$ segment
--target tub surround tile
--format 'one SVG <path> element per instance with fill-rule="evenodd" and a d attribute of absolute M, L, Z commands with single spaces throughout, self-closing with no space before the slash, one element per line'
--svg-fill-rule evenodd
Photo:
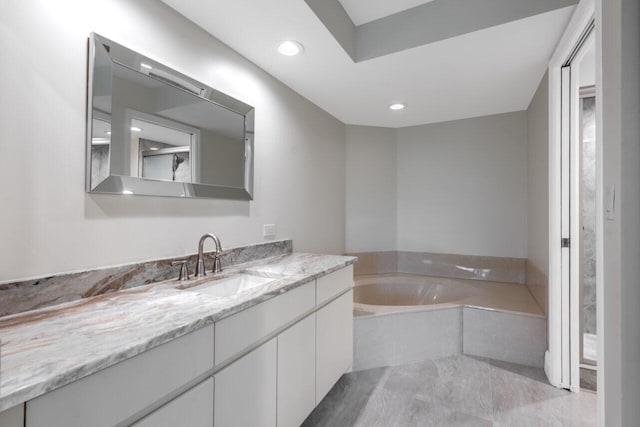
<path fill-rule="evenodd" d="M 450 309 L 433 310 L 376 316 L 358 317 L 354 318 L 354 371 L 362 370 L 376 367 L 391 366 L 437 358 L 462 353 L 461 330 L 461 308 L 455 307 Z"/>
<path fill-rule="evenodd" d="M 64 303 L 166 280 L 178 277 L 178 267 L 170 265 L 173 261 L 188 259 L 190 274 L 194 273 L 198 254 L 192 254 L 186 256 L 131 264 L 72 273 L 67 273 L 29 280 L 0 284 L 0 317 Z M 229 249 L 222 252 L 221 261 L 223 268 L 250 261 L 291 253 L 292 249 L 292 240 L 286 240 Z M 211 268 L 211 251 L 206 258 L 207 269 Z"/>
<path fill-rule="evenodd" d="M 538 305 L 526 286 L 514 284 L 465 279 L 458 279 L 398 273 L 392 274 L 361 276 L 357 277 L 356 284 L 354 307 L 360 315 L 422 310 L 447 306 L 452 307 L 460 306 L 471 307 L 478 307 L 513 313 L 543 317 L 544 313 Z M 420 296 L 410 296 L 410 306 L 404 301 L 391 302 L 392 296 L 382 291 L 376 293 L 375 288 L 370 291 L 360 291 L 360 286 L 374 285 L 378 283 L 392 285 L 397 283 L 401 289 L 405 285 L 433 287 L 443 289 L 437 292 L 438 299 L 447 303 L 431 304 L 427 301 L 421 301 Z M 384 305 L 384 300 L 388 301 L 388 305 Z M 428 305 L 417 305 L 424 302 Z"/>
<path fill-rule="evenodd" d="M 526 259 L 516 258 L 447 254 L 398 251 L 397 260 L 398 272 L 404 273 L 443 277 L 526 284 Z"/>
<path fill-rule="evenodd" d="M 354 371 L 376 367 L 391 366 L 459 354 L 476 355 L 538 367 L 542 366 L 543 357 L 546 346 L 546 320 L 540 308 L 525 286 L 509 283 L 501 283 L 464 279 L 453 279 L 397 273 L 356 277 L 354 299 Z M 419 291 L 415 298 L 396 300 L 387 293 L 394 289 L 394 284 L 401 287 L 408 284 L 411 289 L 422 285 L 446 291 L 437 297 L 440 303 L 419 305 L 423 291 Z M 383 286 L 378 292 L 374 286 Z"/>
<path fill-rule="evenodd" d="M 527 316 L 495 311 L 465 307 L 463 314 L 463 354 L 478 356 L 535 367 L 543 367 L 544 353 L 546 349 L 546 321 L 543 317 Z"/>
<path fill-rule="evenodd" d="M 183 282 L 173 280 L 132 288 L 0 318 L 0 411 L 36 397 L 207 325 L 355 262 L 353 257 L 292 253 L 239 264 L 225 270 L 220 274 Z M 266 284 L 227 298 L 217 298 L 198 293 L 192 286 L 245 271 L 263 275 L 287 275 Z"/>
<path fill-rule="evenodd" d="M 523 284 L 527 283 L 527 260 L 522 258 L 495 257 L 421 252 L 397 251 L 381 251 L 377 252 L 362 252 L 348 254 L 358 257 L 359 261 L 355 266 L 354 275 L 364 275 L 392 273 L 396 272 L 450 278 L 454 278 L 513 283 Z"/>
<path fill-rule="evenodd" d="M 546 316 L 548 312 L 547 294 L 548 292 L 548 278 L 547 274 L 535 265 L 531 260 L 527 260 L 526 269 L 527 287 Z"/>
<path fill-rule="evenodd" d="M 368 252 L 348 253 L 347 255 L 355 256 L 358 258 L 358 262 L 354 266 L 354 276 L 363 275 L 380 274 L 397 272 L 397 251 L 384 251 L 382 252 Z"/>

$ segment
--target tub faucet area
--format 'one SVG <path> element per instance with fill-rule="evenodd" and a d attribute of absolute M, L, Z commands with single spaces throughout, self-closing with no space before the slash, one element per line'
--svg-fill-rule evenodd
<path fill-rule="evenodd" d="M 211 233 L 207 233 L 200 238 L 198 245 L 198 255 L 195 274 L 196 277 L 201 277 L 206 275 L 206 269 L 205 267 L 203 250 L 204 244 L 207 238 L 211 238 L 215 244 L 215 249 L 213 266 L 212 271 L 214 273 L 218 273 L 222 271 L 220 259 L 220 254 L 222 250 L 220 240 L 217 236 Z"/>

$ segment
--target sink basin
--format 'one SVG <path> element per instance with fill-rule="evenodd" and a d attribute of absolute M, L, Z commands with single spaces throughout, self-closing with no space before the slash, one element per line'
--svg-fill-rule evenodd
<path fill-rule="evenodd" d="M 211 281 L 194 287 L 188 288 L 187 290 L 217 297 L 228 297 L 259 286 L 264 285 L 277 279 L 271 277 L 267 277 L 244 273 L 240 273 L 229 277 Z"/>

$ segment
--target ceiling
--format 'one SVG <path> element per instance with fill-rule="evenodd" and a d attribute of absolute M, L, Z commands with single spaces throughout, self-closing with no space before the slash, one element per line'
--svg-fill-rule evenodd
<path fill-rule="evenodd" d="M 359 25 L 373 21 L 429 2 L 434 0 L 395 0 L 391 1 L 387 0 L 338 0 L 355 25 Z"/>
<path fill-rule="evenodd" d="M 401 127 L 501 113 L 526 109 L 546 69 L 548 62 L 573 12 L 577 0 L 478 0 L 470 3 L 465 0 L 395 0 L 298 0 L 161 0 L 308 99 L 343 122 L 349 124 L 389 127 Z M 294 57 L 280 56 L 275 49 L 280 40 L 294 39 L 304 45 L 304 54 Z M 388 106 L 398 101 L 408 106 L 402 111 L 389 111 Z M 357 51 L 376 50 L 379 44 L 382 49 L 359 58 Z M 327 5 L 338 9 L 322 11 Z M 532 10 L 523 15 L 527 6 Z M 543 3 L 548 10 L 539 9 Z M 387 46 L 387 41 L 398 43 Z M 370 43 L 363 47 L 357 43 Z"/>

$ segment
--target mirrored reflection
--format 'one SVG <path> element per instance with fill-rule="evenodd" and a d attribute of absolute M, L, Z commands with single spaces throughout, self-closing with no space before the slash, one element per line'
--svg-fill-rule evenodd
<path fill-rule="evenodd" d="M 109 176 L 109 161 L 111 134 L 111 125 L 107 118 L 101 120 L 94 113 L 94 118 L 92 122 L 91 153 L 91 181 L 93 188 Z"/>
<path fill-rule="evenodd" d="M 251 198 L 253 174 L 253 108 L 97 35 L 93 35 L 94 43 L 91 107 L 92 114 L 91 121 L 90 191 L 95 192 L 145 194 L 198 197 Z M 169 187 L 177 183 L 186 184 L 181 187 Z M 144 190 L 152 185 L 154 190 Z"/>

